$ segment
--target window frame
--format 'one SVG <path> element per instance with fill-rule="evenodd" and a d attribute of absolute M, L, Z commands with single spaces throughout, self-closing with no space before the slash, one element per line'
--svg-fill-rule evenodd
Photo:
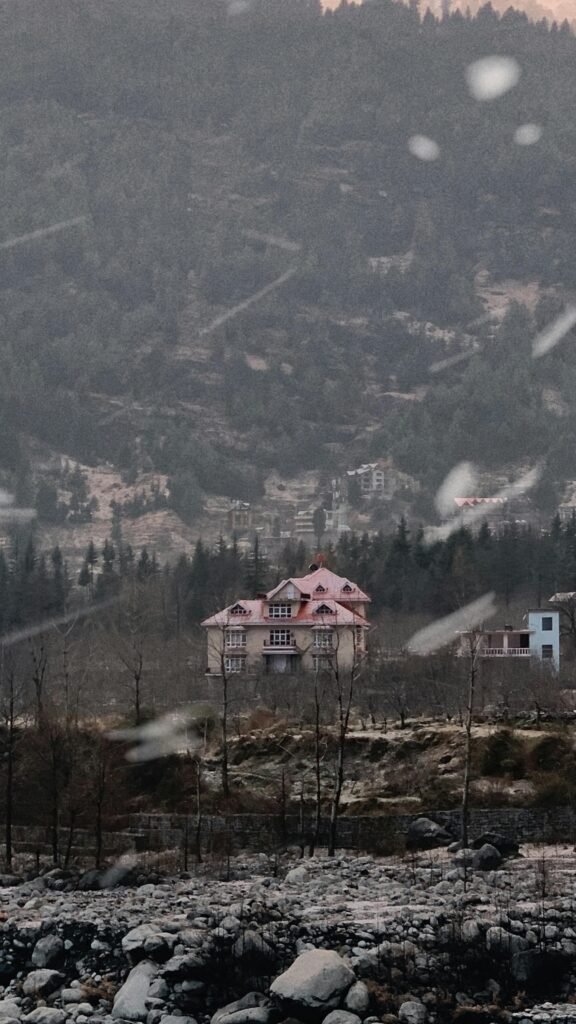
<path fill-rule="evenodd" d="M 285 648 L 294 646 L 293 634 L 290 628 L 275 628 L 269 630 L 268 647 Z M 279 638 L 281 634 L 284 639 Z"/>
<path fill-rule="evenodd" d="M 281 619 L 287 619 L 292 618 L 292 604 L 285 602 L 273 602 L 268 604 L 268 618 Z"/>
<path fill-rule="evenodd" d="M 224 660 L 224 666 L 226 673 L 233 674 L 244 672 L 246 669 L 246 661 L 245 657 L 238 655 L 234 655 L 230 656 L 226 656 Z"/>
<path fill-rule="evenodd" d="M 247 641 L 246 633 L 243 631 L 234 629 L 225 631 L 225 649 L 238 649 L 246 647 Z"/>
<path fill-rule="evenodd" d="M 542 622 L 541 626 L 542 632 L 549 632 L 553 631 L 553 616 L 542 616 Z"/>
<path fill-rule="evenodd" d="M 541 648 L 541 660 L 554 660 L 554 648 L 552 644 L 543 644 Z"/>

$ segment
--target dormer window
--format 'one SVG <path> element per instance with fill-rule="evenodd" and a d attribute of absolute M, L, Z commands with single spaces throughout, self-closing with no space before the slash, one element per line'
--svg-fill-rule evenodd
<path fill-rule="evenodd" d="M 250 613 L 248 611 L 242 604 L 238 603 L 230 609 L 230 615 L 246 615 Z"/>
<path fill-rule="evenodd" d="M 268 605 L 268 614 L 270 618 L 281 618 L 283 619 L 292 617 L 292 607 L 290 604 L 282 603 L 274 603 Z"/>
<path fill-rule="evenodd" d="M 353 589 L 351 585 L 347 582 L 342 588 L 342 592 L 347 593 L 351 593 Z"/>
<path fill-rule="evenodd" d="M 334 615 L 334 610 L 325 604 L 319 604 L 316 608 L 314 613 L 318 615 Z"/>
<path fill-rule="evenodd" d="M 315 589 L 315 593 L 326 593 L 326 589 L 323 585 L 319 584 Z"/>

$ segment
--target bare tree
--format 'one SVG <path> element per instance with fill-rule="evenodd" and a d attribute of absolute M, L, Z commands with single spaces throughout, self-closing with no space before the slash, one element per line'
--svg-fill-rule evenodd
<path fill-rule="evenodd" d="M 333 652 L 329 658 L 329 673 L 335 690 L 336 706 L 336 724 L 337 746 L 333 796 L 330 811 L 328 855 L 334 857 L 337 841 L 337 833 L 341 799 L 345 775 L 346 740 L 349 730 L 351 713 L 356 684 L 361 667 L 361 654 L 359 647 L 357 629 L 352 627 L 352 661 L 347 665 L 341 664 L 342 660 L 339 656 L 340 633 L 334 632 L 335 643 Z"/>
<path fill-rule="evenodd" d="M 48 654 L 45 635 L 41 634 L 36 638 L 28 641 L 32 665 L 32 680 L 34 691 L 35 703 L 36 713 L 35 711 L 36 726 L 40 729 L 44 717 L 45 691 L 48 667 Z"/>
<path fill-rule="evenodd" d="M 5 864 L 8 871 L 12 871 L 13 855 L 14 784 L 17 744 L 19 735 L 17 726 L 18 714 L 21 709 L 22 691 L 22 686 L 17 682 L 14 658 L 10 652 L 6 653 L 2 647 L 0 651 L 2 695 L 2 708 L 1 713 L 5 731 L 4 753 L 5 777 L 4 791 L 5 803 L 5 820 L 4 825 L 5 847 Z"/>
<path fill-rule="evenodd" d="M 464 635 L 465 651 L 467 662 L 467 694 L 464 723 L 465 735 L 464 770 L 461 810 L 461 840 L 463 848 L 468 846 L 469 812 L 469 800 L 471 776 L 472 734 L 473 719 L 479 656 L 483 639 L 483 634 L 478 628 L 472 628 Z"/>

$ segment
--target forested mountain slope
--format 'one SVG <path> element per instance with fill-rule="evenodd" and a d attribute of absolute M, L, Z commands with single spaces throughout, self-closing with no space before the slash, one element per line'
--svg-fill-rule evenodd
<path fill-rule="evenodd" d="M 352 462 L 392 454 L 398 465 L 432 487 L 454 462 L 465 457 L 494 470 L 546 457 L 550 485 L 575 476 L 576 364 L 571 337 L 543 360 L 531 360 L 531 338 L 560 311 L 576 284 L 576 125 L 572 114 L 576 82 L 576 40 L 567 25 L 532 24 L 518 11 L 497 16 L 488 4 L 473 17 L 420 18 L 417 7 L 381 0 L 322 14 L 318 0 L 193 0 L 21 0 L 0 5 L 0 158 L 3 185 L 0 244 L 0 459 L 5 471 L 23 475 L 23 437 L 32 436 L 87 463 L 105 459 L 122 468 L 151 467 L 171 478 L 179 512 L 193 518 L 202 489 L 247 498 L 258 495 L 265 471 L 342 470 Z M 495 103 L 476 103 L 465 86 L 466 65 L 494 52 L 514 56 L 523 70 L 519 85 Z M 531 308 L 512 307 L 502 323 L 486 319 L 486 285 L 512 296 L 511 282 L 530 283 Z M 428 135 L 440 145 L 440 159 L 422 163 L 408 149 L 414 134 Z M 515 130 L 528 122 L 543 127 L 537 145 L 515 145 Z M 438 374 L 430 366 L 463 350 L 473 355 Z M 62 229 L 13 244 L 21 236 L 55 225 Z"/>

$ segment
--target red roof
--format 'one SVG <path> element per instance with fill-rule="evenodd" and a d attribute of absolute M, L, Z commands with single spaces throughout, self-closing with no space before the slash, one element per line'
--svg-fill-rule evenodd
<path fill-rule="evenodd" d="M 502 497 L 458 497 L 454 499 L 457 508 L 472 507 L 485 504 L 488 505 L 502 505 L 506 504 L 506 499 Z"/>
<path fill-rule="evenodd" d="M 269 626 L 282 628 L 292 623 L 299 625 L 348 625 L 369 626 L 365 618 L 346 605 L 357 602 L 364 603 L 370 602 L 368 596 L 349 580 L 322 567 L 303 577 L 284 580 L 263 598 L 238 601 L 203 621 L 202 626 L 231 626 L 254 625 Z M 268 613 L 268 606 L 287 584 L 291 584 L 300 592 L 300 604 L 297 613 L 289 618 L 271 617 Z M 323 607 L 330 610 L 322 611 Z"/>
<path fill-rule="evenodd" d="M 371 599 L 353 583 L 346 578 L 339 576 L 325 567 L 321 567 L 302 577 L 297 577 L 284 580 L 266 595 L 269 601 L 287 585 L 291 583 L 302 593 L 314 595 L 316 591 L 324 597 L 346 602 L 358 602 L 367 603 Z M 318 592 L 319 587 L 325 588 Z"/>

